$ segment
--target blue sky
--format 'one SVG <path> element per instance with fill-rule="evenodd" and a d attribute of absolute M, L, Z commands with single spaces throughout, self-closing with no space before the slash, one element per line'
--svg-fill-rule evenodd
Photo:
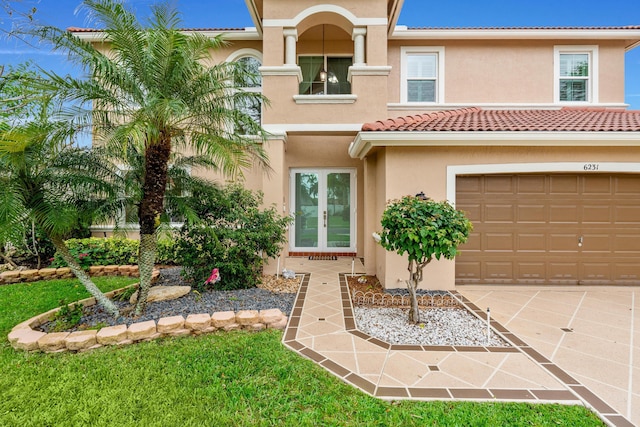
<path fill-rule="evenodd" d="M 597 26 L 640 25 L 640 0 L 579 0 L 465 0 L 433 2 L 422 0 L 405 0 L 398 25 L 451 27 L 472 26 L 488 27 L 493 26 Z M 182 14 L 185 27 L 244 27 L 253 25 L 243 0 L 173 0 Z M 17 64 L 30 59 L 44 68 L 53 69 L 60 73 L 73 72 L 62 55 L 53 54 L 46 49 L 26 45 L 20 41 L 9 39 L 0 34 L 0 64 Z M 63 27 L 87 25 L 83 15 L 74 13 L 80 0 L 9 0 L 17 9 L 37 7 L 36 17 L 41 22 Z M 640 110 L 640 47 L 626 54 L 626 79 L 625 101 L 634 109 Z M 143 15 L 148 13 L 148 5 L 153 4 L 155 0 L 129 0 Z M 0 10 L 0 28 L 9 29 L 12 23 L 4 12 Z"/>

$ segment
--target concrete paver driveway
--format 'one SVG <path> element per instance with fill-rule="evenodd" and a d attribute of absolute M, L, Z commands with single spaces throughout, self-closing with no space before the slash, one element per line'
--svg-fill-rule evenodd
<path fill-rule="evenodd" d="M 508 287 L 466 287 L 458 287 L 459 292 L 481 308 L 490 307 L 492 316 L 512 332 L 585 386 L 636 425 L 640 425 L 640 289 L 633 287 Z"/>

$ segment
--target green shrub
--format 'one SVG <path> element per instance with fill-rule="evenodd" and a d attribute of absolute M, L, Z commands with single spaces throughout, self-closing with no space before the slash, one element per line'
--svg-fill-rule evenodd
<path fill-rule="evenodd" d="M 138 240 L 112 237 L 113 238 L 96 238 L 92 237 L 83 239 L 70 239 L 66 241 L 70 251 L 80 262 L 81 267 L 86 268 L 92 265 L 124 265 L 137 264 Z M 52 262 L 51 267 L 59 267 L 66 266 L 66 264 L 60 255 L 56 253 Z"/>
<path fill-rule="evenodd" d="M 170 265 L 174 265 L 176 256 L 175 253 L 175 247 L 174 240 L 175 236 L 170 236 L 161 237 L 158 241 L 157 246 L 156 264 Z"/>
<path fill-rule="evenodd" d="M 138 256 L 139 240 L 118 237 L 102 238 L 91 237 L 82 239 L 69 239 L 66 242 L 72 254 L 79 260 L 81 267 L 86 268 L 93 265 L 137 265 Z M 174 241 L 170 238 L 166 237 L 159 240 L 158 245 L 158 255 L 156 261 L 159 264 L 173 264 L 174 256 Z M 51 267 L 65 267 L 66 264 L 60 255 L 56 253 L 51 262 Z"/>
<path fill-rule="evenodd" d="M 215 288 L 228 290 L 254 287 L 259 281 L 265 259 L 275 257 L 281 250 L 286 238 L 286 230 L 291 221 L 290 217 L 281 217 L 274 207 L 261 210 L 262 194 L 249 191 L 238 185 L 231 185 L 223 189 L 212 188 L 193 194 L 192 206 L 199 220 L 186 222 L 180 231 L 175 242 L 176 262 L 183 267 L 183 275 L 194 282 L 193 286 L 201 291 L 205 287 L 204 283 L 214 267 L 219 269 L 222 280 L 214 284 Z"/>

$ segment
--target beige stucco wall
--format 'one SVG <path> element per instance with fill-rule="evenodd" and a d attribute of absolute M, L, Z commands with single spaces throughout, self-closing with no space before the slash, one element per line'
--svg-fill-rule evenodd
<path fill-rule="evenodd" d="M 580 162 L 591 163 L 614 162 L 640 162 L 640 147 L 582 147 L 578 146 L 564 147 L 500 147 L 481 146 L 477 147 L 417 147 L 413 148 L 395 147 L 388 147 L 379 151 L 377 155 L 376 208 L 379 219 L 387 200 L 424 191 L 426 195 L 436 200 L 445 200 L 447 192 L 447 166 L 454 165 L 458 166 L 483 164 Z M 382 283 L 387 287 L 404 287 L 403 281 L 407 278 L 407 262 L 405 258 L 379 248 L 376 252 L 377 274 Z M 433 261 L 425 270 L 422 288 L 437 289 L 452 289 L 455 285 L 455 261 Z M 380 227 L 378 222 L 374 229 L 364 229 L 365 238 Z M 381 183 L 381 178 L 385 178 L 385 184 Z"/>
<path fill-rule="evenodd" d="M 554 102 L 554 45 L 598 45 L 599 59 L 599 102 L 624 103 L 624 41 L 566 40 L 517 40 L 505 41 L 483 40 L 450 40 L 422 42 L 410 41 L 393 41 L 389 43 L 388 57 L 389 64 L 393 67 L 389 79 L 388 94 L 389 102 L 396 103 L 401 101 L 400 92 L 401 72 L 400 68 L 401 46 L 443 46 L 445 51 L 445 104 L 463 103 L 538 103 L 549 104 Z"/>
<path fill-rule="evenodd" d="M 330 2 L 322 0 L 290 0 L 282 1 L 264 1 L 264 19 L 292 19 L 305 10 L 311 7 L 319 5 L 324 5 Z M 356 16 L 365 18 L 380 17 L 386 18 L 387 14 L 386 7 L 386 1 L 358 0 L 333 0 L 330 3 L 348 10 Z"/>

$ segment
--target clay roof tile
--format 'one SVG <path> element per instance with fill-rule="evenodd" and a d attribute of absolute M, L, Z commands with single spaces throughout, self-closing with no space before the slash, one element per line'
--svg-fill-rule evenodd
<path fill-rule="evenodd" d="M 565 107 L 558 109 L 502 110 L 485 110 L 475 107 L 450 110 L 413 115 L 363 124 L 362 131 L 482 131 L 486 132 L 495 131 L 583 131 L 614 132 L 633 131 L 640 132 L 640 111 L 625 110 L 617 108 L 611 109 L 599 107 Z"/>

